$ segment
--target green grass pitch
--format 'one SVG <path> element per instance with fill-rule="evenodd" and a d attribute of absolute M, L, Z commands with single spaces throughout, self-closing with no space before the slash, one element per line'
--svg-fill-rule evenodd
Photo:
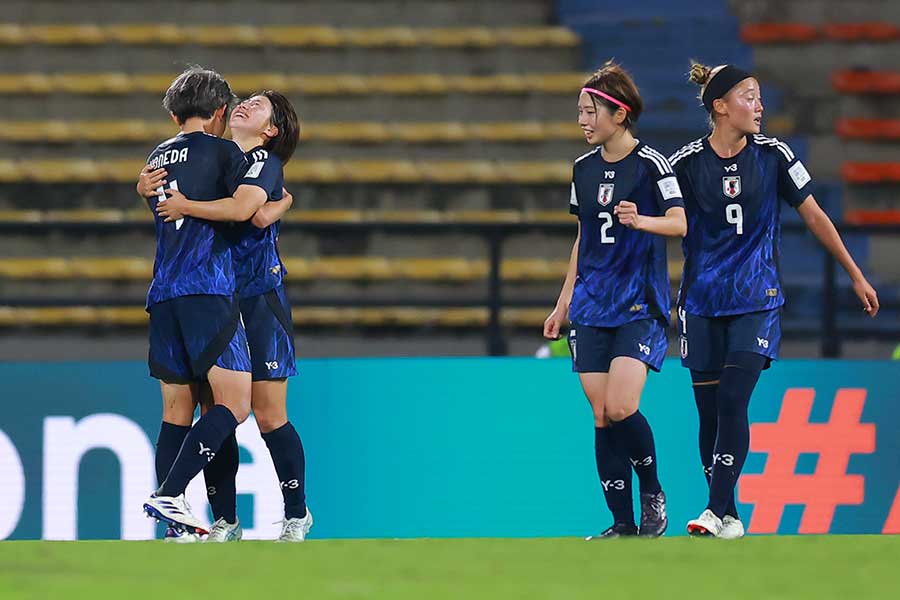
<path fill-rule="evenodd" d="M 454 539 L 309 541 L 303 544 L 277 544 L 270 542 L 244 542 L 222 545 L 179 545 L 156 542 L 0 542 L 0 598 L 80 598 L 124 600 L 182 598 L 269 598 L 273 593 L 312 600 L 385 598 L 393 600 L 488 599 L 596 599 L 668 598 L 763 599 L 834 598 L 860 600 L 900 597 L 900 536 L 752 536 L 736 542 L 675 537 L 658 540 L 621 540 L 590 543 L 577 539 Z"/>

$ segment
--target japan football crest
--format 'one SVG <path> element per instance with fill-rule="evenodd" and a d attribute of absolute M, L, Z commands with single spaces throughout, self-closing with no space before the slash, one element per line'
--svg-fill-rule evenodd
<path fill-rule="evenodd" d="M 741 176 L 726 176 L 722 178 L 723 192 L 728 198 L 734 198 L 741 194 Z"/>
<path fill-rule="evenodd" d="M 603 206 L 609 205 L 613 198 L 614 184 L 608 183 L 602 183 L 599 185 L 598 200 L 599 204 Z"/>

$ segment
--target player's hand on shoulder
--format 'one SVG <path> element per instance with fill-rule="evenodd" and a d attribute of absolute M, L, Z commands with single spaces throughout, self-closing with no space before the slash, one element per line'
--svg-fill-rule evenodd
<path fill-rule="evenodd" d="M 618 218 L 621 224 L 629 228 L 638 229 L 639 227 L 641 216 L 638 212 L 637 204 L 626 200 L 622 200 L 614 207 L 613 212 Z"/>
<path fill-rule="evenodd" d="M 158 203 L 156 209 L 157 214 L 167 222 L 175 221 L 184 217 L 185 213 L 187 198 L 179 191 L 170 189 L 165 191 L 167 198 Z"/>
<path fill-rule="evenodd" d="M 565 325 L 567 318 L 566 311 L 557 306 L 550 314 L 545 321 L 544 324 L 543 334 L 545 338 L 552 340 L 559 339 L 561 328 Z"/>
<path fill-rule="evenodd" d="M 865 311 L 871 317 L 875 317 L 880 307 L 876 291 L 863 276 L 862 278 L 853 282 L 853 287 L 854 291 L 862 303 Z"/>
<path fill-rule="evenodd" d="M 152 197 L 157 195 L 158 188 L 166 184 L 167 171 L 163 168 L 152 170 L 150 166 L 146 165 L 141 171 L 139 175 L 139 179 L 136 187 L 138 194 L 144 197 Z"/>

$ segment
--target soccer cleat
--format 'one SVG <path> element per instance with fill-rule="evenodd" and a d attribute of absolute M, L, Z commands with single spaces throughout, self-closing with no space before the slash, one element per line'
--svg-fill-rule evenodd
<path fill-rule="evenodd" d="M 175 529 L 172 527 L 168 527 L 164 535 L 164 542 L 169 543 L 177 543 L 181 544 L 186 543 L 195 543 L 200 541 L 200 537 L 196 534 L 183 532 Z"/>
<path fill-rule="evenodd" d="M 307 508 L 307 515 L 302 518 L 296 518 L 286 519 L 281 522 L 283 526 L 281 534 L 277 541 L 282 542 L 304 542 L 306 537 L 313 524 L 313 518 L 311 512 Z"/>
<path fill-rule="evenodd" d="M 150 517 L 166 523 L 171 527 L 179 531 L 194 534 L 207 534 L 208 532 L 203 523 L 194 517 L 183 494 L 175 497 L 159 496 L 153 493 L 143 506 L 144 512 Z"/>
<path fill-rule="evenodd" d="M 687 531 L 691 536 L 708 537 L 719 537 L 723 527 L 723 521 L 710 510 L 706 509 L 698 518 L 688 522 Z"/>
<path fill-rule="evenodd" d="M 639 535 L 642 537 L 654 538 L 662 536 L 666 531 L 668 522 L 666 508 L 666 497 L 663 491 L 653 494 L 641 494 L 641 521 L 639 531 Z"/>
<path fill-rule="evenodd" d="M 634 524 L 616 523 L 598 535 L 589 536 L 584 539 L 587 541 L 594 541 L 608 539 L 614 539 L 622 537 L 634 537 L 638 535 L 638 529 Z"/>
<path fill-rule="evenodd" d="M 726 515 L 722 520 L 723 526 L 719 536 L 721 539 L 728 540 L 733 540 L 742 538 L 745 533 L 744 525 L 739 519 L 730 515 Z"/>
<path fill-rule="evenodd" d="M 237 541 L 242 540 L 242 529 L 238 518 L 234 524 L 229 523 L 223 518 L 219 518 L 213 525 L 208 536 L 205 541 L 208 543 L 219 543 Z"/>

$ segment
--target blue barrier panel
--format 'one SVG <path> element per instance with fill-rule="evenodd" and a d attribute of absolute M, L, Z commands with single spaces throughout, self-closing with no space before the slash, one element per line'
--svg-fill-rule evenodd
<path fill-rule="evenodd" d="M 301 375 L 290 382 L 290 417 L 302 435 L 308 459 L 308 497 L 317 521 L 313 537 L 519 536 L 571 536 L 595 533 L 610 523 L 593 463 L 592 415 L 566 360 L 506 359 L 361 359 L 300 361 Z M 140 512 L 141 502 L 154 487 L 153 448 L 161 416 L 158 388 L 141 363 L 0 364 L 0 393 L 5 405 L 0 430 L 0 539 L 150 538 L 158 531 Z M 900 530 L 900 426 L 897 384 L 900 362 L 784 361 L 763 375 L 752 403 L 753 449 L 740 490 L 742 515 L 752 531 L 870 533 Z M 670 498 L 671 534 L 681 534 L 685 522 L 704 509 L 706 488 L 696 450 L 697 425 L 689 377 L 676 361 L 667 361 L 662 373 L 649 376 L 642 409 L 654 427 L 662 482 Z M 266 448 L 251 421 L 238 429 L 243 461 L 239 475 L 239 514 L 250 537 L 276 537 L 282 508 L 277 482 Z M 188 492 L 195 508 L 206 506 L 200 477 Z"/>

